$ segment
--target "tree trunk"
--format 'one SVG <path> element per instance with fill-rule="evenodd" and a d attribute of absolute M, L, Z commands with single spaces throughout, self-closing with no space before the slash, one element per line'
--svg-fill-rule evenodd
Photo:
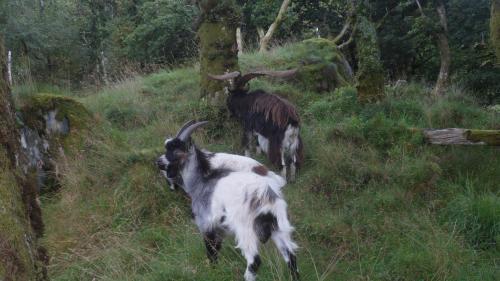
<path fill-rule="evenodd" d="M 358 98 L 361 103 L 374 102 L 381 100 L 384 96 L 384 70 L 380 58 L 380 49 L 378 42 L 375 26 L 366 16 L 358 16 L 357 18 L 355 38 L 358 63 L 357 84 Z"/>
<path fill-rule="evenodd" d="M 443 1 L 439 1 L 437 8 L 441 30 L 437 35 L 438 48 L 440 52 L 440 57 L 441 63 L 440 70 L 436 84 L 433 94 L 436 96 L 443 96 L 446 90 L 449 83 L 449 75 L 451 60 L 451 55 L 447 35 L 448 31 L 447 24 L 446 9 Z"/>
<path fill-rule="evenodd" d="M 3 34 L 0 34 L 0 78 L 0 280 L 46 280 L 45 264 L 48 260 L 44 249 L 38 246 L 37 239 L 43 234 L 43 225 L 41 219 L 41 214 L 37 199 L 36 191 L 35 178 L 30 176 L 20 168 L 25 158 L 21 150 L 20 135 L 16 125 L 12 99 L 6 77 L 5 51 L 3 45 Z M 0 1 L 0 7 L 4 3 Z"/>
<path fill-rule="evenodd" d="M 493 0 L 491 6 L 490 30 L 492 44 L 497 58 L 497 64 L 500 65 L 500 0 Z"/>
<path fill-rule="evenodd" d="M 200 41 L 200 55 L 201 97 L 209 97 L 213 104 L 220 105 L 224 104 L 222 92 L 224 87 L 224 83 L 219 81 L 212 80 L 208 78 L 208 74 L 220 74 L 239 70 L 238 59 L 238 51 L 236 39 L 236 30 L 240 22 L 239 11 L 234 0 L 221 1 L 212 0 L 198 1 L 200 7 L 202 20 L 198 30 L 198 34 Z"/>
<path fill-rule="evenodd" d="M 285 13 L 291 1 L 292 0 L 284 0 L 281 6 L 277 16 L 275 20 L 271 25 L 268 30 L 266 34 L 261 38 L 260 43 L 260 51 L 261 53 L 267 51 L 269 43 L 274 33 L 281 23 L 283 19 Z"/>

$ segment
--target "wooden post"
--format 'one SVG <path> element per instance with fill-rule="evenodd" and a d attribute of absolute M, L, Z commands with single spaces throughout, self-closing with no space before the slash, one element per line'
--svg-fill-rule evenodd
<path fill-rule="evenodd" d="M 104 53 L 104 51 L 101 51 L 101 59 L 102 77 L 105 85 L 109 85 L 108 77 L 107 72 L 107 62 L 108 60 Z"/>
<path fill-rule="evenodd" d="M 241 31 L 241 27 L 238 27 L 236 30 L 236 36 L 238 51 L 238 56 L 241 56 L 243 53 L 243 40 Z"/>
<path fill-rule="evenodd" d="M 479 130 L 473 129 L 451 128 L 445 129 L 416 129 L 414 130 L 422 131 L 425 141 L 430 144 L 443 145 L 481 145 L 500 146 L 500 130 Z"/>
<path fill-rule="evenodd" d="M 12 86 L 13 83 L 12 78 L 12 53 L 9 49 L 8 53 L 7 66 L 7 73 L 9 85 Z"/>

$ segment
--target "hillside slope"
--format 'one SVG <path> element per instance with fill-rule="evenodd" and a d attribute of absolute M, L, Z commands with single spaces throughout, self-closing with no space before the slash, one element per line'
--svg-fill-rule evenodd
<path fill-rule="evenodd" d="M 301 247 L 298 259 L 303 280 L 495 280 L 500 274 L 500 150 L 489 147 L 432 147 L 423 145 L 421 137 L 406 130 L 411 127 L 464 127 L 500 129 L 500 114 L 479 107 L 458 89 L 450 90 L 447 98 L 435 101 L 430 98 L 429 89 L 417 83 L 398 88 L 386 87 L 386 100 L 378 104 L 363 106 L 356 102 L 355 89 L 342 88 L 332 92 L 317 93 L 292 84 L 282 84 L 261 79 L 251 85 L 277 91 L 298 105 L 303 121 L 302 133 L 306 152 L 306 162 L 296 183 L 288 185 L 284 191 L 289 205 L 291 220 L 296 227 L 296 238 Z M 174 134 L 180 125 L 190 119 L 211 120 L 211 125 L 193 136 L 198 144 L 213 151 L 240 152 L 238 124 L 198 100 L 198 72 L 193 66 L 129 80 L 96 93 L 89 93 L 79 98 L 94 114 L 97 121 L 83 148 L 67 166 L 59 193 L 46 196 L 42 202 L 47 231 L 44 243 L 52 258 L 49 273 L 53 280 L 242 280 L 245 261 L 235 249 L 232 239 L 226 239 L 218 266 L 211 266 L 206 258 L 202 239 L 190 219 L 189 200 L 179 192 L 171 192 L 154 166 L 154 159 L 161 152 L 165 136 Z M 270 246 L 263 254 L 263 261 L 258 280 L 289 280 L 285 265 Z M 266 55 L 250 54 L 243 56 L 241 64 L 243 69 L 255 68 L 270 61 L 287 59 L 292 45 Z"/>

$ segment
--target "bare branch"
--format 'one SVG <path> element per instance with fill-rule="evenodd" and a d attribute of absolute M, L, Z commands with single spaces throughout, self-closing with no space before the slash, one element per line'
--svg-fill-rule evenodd
<path fill-rule="evenodd" d="M 425 16 L 422 6 L 419 0 L 415 0 L 419 10 L 422 16 Z"/>
<path fill-rule="evenodd" d="M 342 29 L 338 35 L 333 39 L 333 42 L 336 44 L 342 39 L 350 28 L 352 24 L 355 11 L 355 5 L 354 0 L 351 0 L 350 3 L 350 8 L 347 17 L 347 19 Z"/>
<path fill-rule="evenodd" d="M 351 25 L 352 20 L 350 16 L 345 23 L 341 31 L 333 40 L 334 43 L 336 43 L 340 41 L 344 36 L 349 29 Z"/>
<path fill-rule="evenodd" d="M 357 25 L 355 25 L 348 40 L 337 46 L 338 49 L 341 50 L 345 48 L 351 44 L 353 42 L 357 27 Z"/>
<path fill-rule="evenodd" d="M 281 6 L 277 16 L 274 22 L 272 23 L 264 37 L 261 38 L 260 43 L 260 48 L 259 52 L 263 52 L 267 51 L 268 44 L 277 28 L 281 23 L 283 19 L 283 17 L 291 1 L 292 0 L 284 0 Z"/>

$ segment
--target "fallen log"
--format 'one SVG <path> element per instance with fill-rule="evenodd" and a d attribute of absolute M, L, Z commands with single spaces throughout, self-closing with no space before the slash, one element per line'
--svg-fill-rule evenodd
<path fill-rule="evenodd" d="M 422 131 L 425 141 L 430 144 L 443 145 L 481 145 L 500 146 L 500 130 L 479 130 L 473 129 L 451 128 L 445 129 L 415 129 L 421 131 Z"/>

